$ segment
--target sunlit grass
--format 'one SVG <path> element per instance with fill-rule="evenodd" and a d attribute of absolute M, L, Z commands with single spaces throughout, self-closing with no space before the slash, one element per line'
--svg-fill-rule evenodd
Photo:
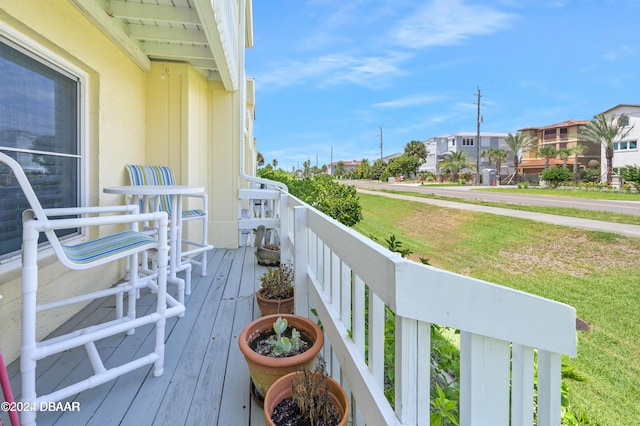
<path fill-rule="evenodd" d="M 392 234 L 414 253 L 411 258 L 427 257 L 431 265 L 521 290 L 566 303 L 576 308 L 578 317 L 592 325 L 593 331 L 578 333 L 578 357 L 574 360 L 580 373 L 589 377 L 587 382 L 570 382 L 571 401 L 585 410 L 591 420 L 606 425 L 624 425 L 637 424 L 640 413 L 640 406 L 637 401 L 640 390 L 640 316 L 637 309 L 640 296 L 640 268 L 636 265 L 640 254 L 640 240 L 601 232 L 586 231 L 540 223 L 523 219 L 436 207 L 421 203 L 360 194 L 365 219 L 355 227 L 366 236 L 375 235 L 381 243 Z"/>
<path fill-rule="evenodd" d="M 601 191 L 578 189 L 569 189 L 557 188 L 559 189 L 532 187 L 526 189 L 510 188 L 482 187 L 478 187 L 471 190 L 478 191 L 519 194 L 532 195 L 559 196 L 563 196 L 587 199 L 616 200 L 631 201 L 640 201 L 640 194 L 636 192 L 612 191 Z"/>
<path fill-rule="evenodd" d="M 384 190 L 381 192 L 386 192 L 417 197 L 451 201 L 477 205 L 506 208 L 515 210 L 536 212 L 557 215 L 605 221 L 617 223 L 636 225 L 640 225 L 640 215 L 634 215 L 610 212 L 561 207 L 538 206 L 501 202 L 493 202 L 462 198 L 449 197 L 405 191 Z M 636 194 L 616 194 L 619 195 L 635 195 L 637 201 L 640 201 L 640 197 Z M 531 194 L 531 190 L 520 190 L 527 194 Z M 640 202 L 637 209 L 640 210 Z"/>

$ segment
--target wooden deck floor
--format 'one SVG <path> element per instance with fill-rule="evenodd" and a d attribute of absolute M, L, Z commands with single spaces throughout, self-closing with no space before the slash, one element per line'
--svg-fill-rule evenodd
<path fill-rule="evenodd" d="M 238 348 L 237 337 L 244 326 L 259 314 L 252 295 L 264 268 L 256 264 L 252 248 L 243 247 L 236 250 L 216 249 L 209 252 L 209 275 L 201 278 L 199 268 L 195 269 L 192 276 L 192 294 L 186 298 L 186 315 L 182 318 L 168 319 L 164 375 L 154 378 L 149 365 L 110 382 L 79 394 L 68 400 L 79 403 L 79 412 L 39 412 L 37 418 L 39 425 L 264 425 L 262 410 L 250 397 L 250 380 L 246 363 Z M 84 350 L 79 348 L 50 357 L 38 363 L 37 374 L 38 394 L 48 393 L 55 387 L 90 373 L 91 368 Z M 132 359 L 135 352 L 153 344 L 152 327 L 137 328 L 134 335 L 114 337 L 102 340 L 98 346 L 106 367 L 123 359 Z M 55 332 L 62 333 L 81 323 L 88 323 L 114 314 L 114 299 L 93 302 Z M 7 366 L 16 400 L 20 399 L 19 360 Z M 143 294 L 137 309 L 150 308 L 154 302 L 154 294 Z M 6 413 L 0 413 L 0 419 L 5 426 L 10 424 Z"/>

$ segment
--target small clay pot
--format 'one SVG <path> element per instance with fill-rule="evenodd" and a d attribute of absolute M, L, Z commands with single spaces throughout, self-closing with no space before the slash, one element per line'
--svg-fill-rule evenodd
<path fill-rule="evenodd" d="M 298 374 L 303 374 L 298 371 L 286 375 L 275 381 L 268 391 L 265 397 L 263 407 L 266 425 L 276 426 L 270 418 L 274 409 L 281 401 L 291 397 L 292 380 Z M 348 409 L 349 403 L 346 393 L 340 384 L 330 376 L 325 379 L 329 382 L 329 391 L 333 402 L 340 413 L 342 413 L 341 419 L 338 425 L 343 426 L 347 425 L 348 415 Z"/>
<path fill-rule="evenodd" d="M 238 339 L 239 347 L 247 362 L 252 382 L 259 397 L 258 401 L 264 398 L 269 387 L 279 378 L 291 372 L 297 371 L 304 367 L 311 369 L 320 350 L 324 343 L 324 336 L 322 331 L 316 323 L 303 316 L 287 314 L 274 314 L 261 317 L 246 325 L 241 332 Z M 308 336 L 313 344 L 303 353 L 287 357 L 270 357 L 256 353 L 250 346 L 251 342 L 262 334 L 273 329 L 273 324 L 280 317 L 287 319 L 289 327 L 295 328 L 304 335 Z"/>

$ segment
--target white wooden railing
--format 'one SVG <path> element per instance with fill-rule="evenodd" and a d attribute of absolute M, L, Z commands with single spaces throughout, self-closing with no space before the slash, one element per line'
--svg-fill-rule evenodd
<path fill-rule="evenodd" d="M 352 394 L 352 425 L 428 425 L 430 421 L 430 325 L 435 324 L 460 330 L 460 425 L 534 425 L 534 354 L 537 350 L 537 425 L 560 425 L 561 354 L 576 356 L 575 308 L 522 292 L 406 260 L 288 194 L 282 193 L 280 199 L 280 235 L 283 260 L 294 264 L 296 276 L 296 313 L 312 318 L 311 309 L 315 310 L 326 334 L 324 358 L 332 374 Z M 385 306 L 395 313 L 395 409 L 384 396 L 384 378 Z M 365 340 L 368 346 L 365 359 Z"/>

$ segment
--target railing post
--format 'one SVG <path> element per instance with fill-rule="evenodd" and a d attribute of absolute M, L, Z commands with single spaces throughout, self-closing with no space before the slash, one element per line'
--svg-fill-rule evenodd
<path fill-rule="evenodd" d="M 289 195 L 286 193 L 281 193 L 280 198 L 280 240 L 281 262 L 288 262 L 291 258 L 290 248 L 289 231 L 289 215 L 290 213 L 288 205 L 289 205 Z"/>
<path fill-rule="evenodd" d="M 295 240 L 294 253 L 295 289 L 294 288 L 295 302 L 294 309 L 296 314 L 308 317 L 309 313 L 308 269 L 309 259 L 307 213 L 307 206 L 298 206 L 294 208 L 294 242 Z"/>
<path fill-rule="evenodd" d="M 413 320 L 396 315 L 396 346 L 395 350 L 396 364 L 395 375 L 396 379 L 395 388 L 395 411 L 402 424 L 430 425 L 430 324 Z"/>
<path fill-rule="evenodd" d="M 560 425 L 561 401 L 561 354 L 549 352 L 544 350 L 538 350 L 538 425 L 543 426 L 553 426 Z"/>
<path fill-rule="evenodd" d="M 510 344 L 507 342 L 467 332 L 461 330 L 460 355 L 460 426 L 479 424 L 496 425 L 509 425 L 510 349 Z"/>
<path fill-rule="evenodd" d="M 534 349 L 520 344 L 512 343 L 512 394 L 511 415 L 512 423 L 526 425 L 533 424 L 534 420 L 533 410 L 534 376 Z"/>

